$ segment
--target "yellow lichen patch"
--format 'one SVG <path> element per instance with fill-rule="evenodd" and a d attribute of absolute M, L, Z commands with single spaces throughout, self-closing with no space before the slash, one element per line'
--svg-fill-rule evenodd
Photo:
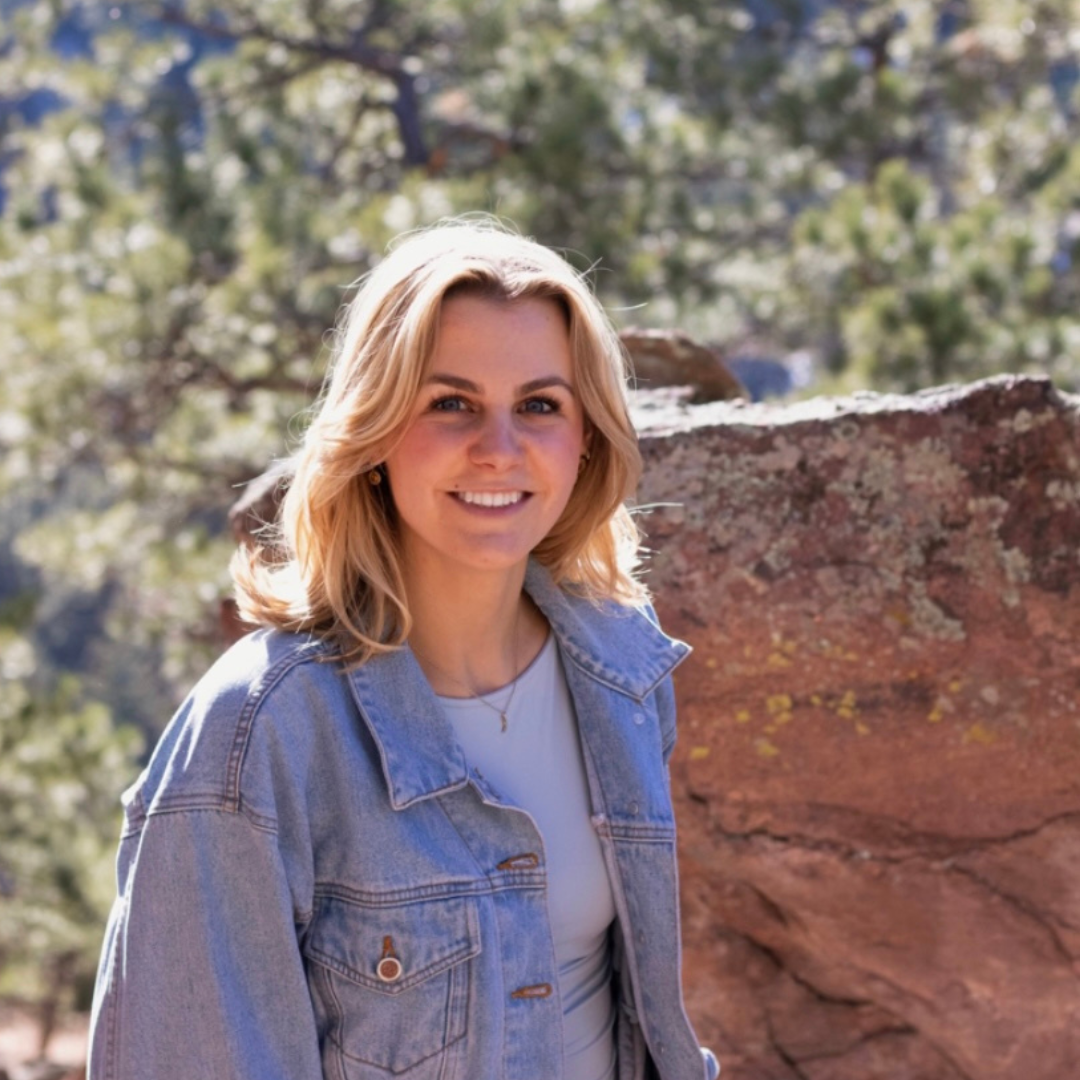
<path fill-rule="evenodd" d="M 742 724 L 748 723 L 751 719 L 751 715 L 749 711 L 745 709 L 737 711 L 735 718 L 736 722 Z"/>
<path fill-rule="evenodd" d="M 861 736 L 869 735 L 871 730 L 868 726 L 861 722 L 857 722 L 855 725 L 856 732 Z"/>
<path fill-rule="evenodd" d="M 946 713 L 951 713 L 955 711 L 955 707 L 951 700 L 943 695 L 939 695 L 934 704 L 927 718 L 929 722 L 934 723 L 940 722 Z"/>
<path fill-rule="evenodd" d="M 960 691 L 963 685 L 962 681 L 959 679 L 954 679 L 948 683 L 948 690 L 952 693 L 956 693 Z"/>
<path fill-rule="evenodd" d="M 859 654 L 839 644 L 833 644 L 826 647 L 823 651 L 823 655 L 830 659 L 848 661 L 854 661 L 859 659 Z"/>
<path fill-rule="evenodd" d="M 710 657 L 705 660 L 705 665 L 707 668 L 714 669 L 718 666 L 718 660 L 714 657 Z"/>
<path fill-rule="evenodd" d="M 770 716 L 776 724 L 785 724 L 791 721 L 792 717 L 793 701 L 790 695 L 786 694 L 770 695 L 766 700 L 766 709 Z"/>
<path fill-rule="evenodd" d="M 853 691 L 849 690 L 843 694 L 838 703 L 835 710 L 837 716 L 843 719 L 853 719 L 857 712 L 856 703 L 856 696 Z"/>
<path fill-rule="evenodd" d="M 702 760 L 708 757 L 710 753 L 710 746 L 695 746 L 690 749 L 689 759 L 692 761 L 697 761 Z"/>
<path fill-rule="evenodd" d="M 972 742 L 987 746 L 992 745 L 998 741 L 997 735 L 981 723 L 977 722 L 970 727 L 964 735 L 963 740 L 965 744 Z"/>
<path fill-rule="evenodd" d="M 815 706 L 821 706 L 822 702 L 821 696 L 817 694 L 812 694 L 809 700 L 811 704 Z"/>
<path fill-rule="evenodd" d="M 781 751 L 766 738 L 760 738 L 755 741 L 755 748 L 759 756 L 769 758 L 777 756 Z"/>
<path fill-rule="evenodd" d="M 791 666 L 792 662 L 788 657 L 779 652 L 772 652 L 767 658 L 766 665 L 771 668 L 787 668 Z"/>

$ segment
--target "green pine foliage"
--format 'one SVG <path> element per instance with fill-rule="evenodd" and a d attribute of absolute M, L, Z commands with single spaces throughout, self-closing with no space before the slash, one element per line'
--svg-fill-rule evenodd
<path fill-rule="evenodd" d="M 13 630 L 0 630 L 4 690 L 0 701 L 0 994 L 37 1007 L 41 1020 L 42 1050 L 61 1009 L 88 1008 L 103 924 L 116 889 L 111 869 L 120 822 L 116 793 L 131 780 L 142 738 L 132 728 L 116 728 L 105 705 L 85 700 L 74 676 L 65 676 L 47 690 L 34 686 L 32 645 Z"/>

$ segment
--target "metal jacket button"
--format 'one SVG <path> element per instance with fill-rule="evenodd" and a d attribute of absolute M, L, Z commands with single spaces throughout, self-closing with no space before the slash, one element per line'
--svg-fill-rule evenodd
<path fill-rule="evenodd" d="M 400 962 L 397 958 L 387 958 L 379 961 L 377 968 L 377 975 L 380 980 L 388 983 L 397 981 L 401 976 L 403 968 Z"/>
<path fill-rule="evenodd" d="M 529 852 L 524 854 L 515 855 L 503 860 L 497 864 L 497 870 L 503 870 L 533 869 L 538 867 L 540 863 L 539 856 L 535 853 Z"/>
<path fill-rule="evenodd" d="M 383 949 L 382 956 L 376 966 L 376 975 L 382 982 L 391 983 L 397 981 L 403 973 L 403 967 L 394 950 L 392 938 L 388 936 L 383 939 Z"/>

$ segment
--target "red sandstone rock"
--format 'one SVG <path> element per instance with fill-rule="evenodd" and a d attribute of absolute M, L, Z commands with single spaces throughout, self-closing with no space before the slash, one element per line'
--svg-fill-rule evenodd
<path fill-rule="evenodd" d="M 747 397 L 745 389 L 724 363 L 718 352 L 698 343 L 680 331 L 635 329 L 621 331 L 619 336 L 631 359 L 637 384 L 646 391 L 664 387 L 687 387 L 693 402 L 698 403 Z"/>
<path fill-rule="evenodd" d="M 906 397 L 867 395 L 781 407 L 667 406 L 641 410 L 646 471 L 640 501 L 667 504 L 645 520 L 654 555 L 649 576 L 665 626 L 697 646 L 678 676 L 681 732 L 673 768 L 684 880 L 687 1004 L 703 1039 L 719 1049 L 729 1080 L 958 1080 L 1072 1080 L 1080 1075 L 1080 434 L 1080 400 L 1057 394 L 1044 379 L 1005 378 Z"/>

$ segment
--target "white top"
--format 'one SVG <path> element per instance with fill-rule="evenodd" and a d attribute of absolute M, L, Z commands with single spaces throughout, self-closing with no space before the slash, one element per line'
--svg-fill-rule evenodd
<path fill-rule="evenodd" d="M 564 1015 L 566 1080 L 614 1080 L 616 1060 L 608 930 L 615 916 L 614 902 L 600 844 L 590 820 L 591 808 L 576 719 L 554 635 L 550 636 L 534 662 L 511 684 L 481 699 L 439 698 L 468 760 L 499 794 L 529 813 L 541 833 L 548 884 L 548 906 L 558 969 L 558 984 Z M 499 711 L 509 703 L 507 730 L 503 733 Z"/>

